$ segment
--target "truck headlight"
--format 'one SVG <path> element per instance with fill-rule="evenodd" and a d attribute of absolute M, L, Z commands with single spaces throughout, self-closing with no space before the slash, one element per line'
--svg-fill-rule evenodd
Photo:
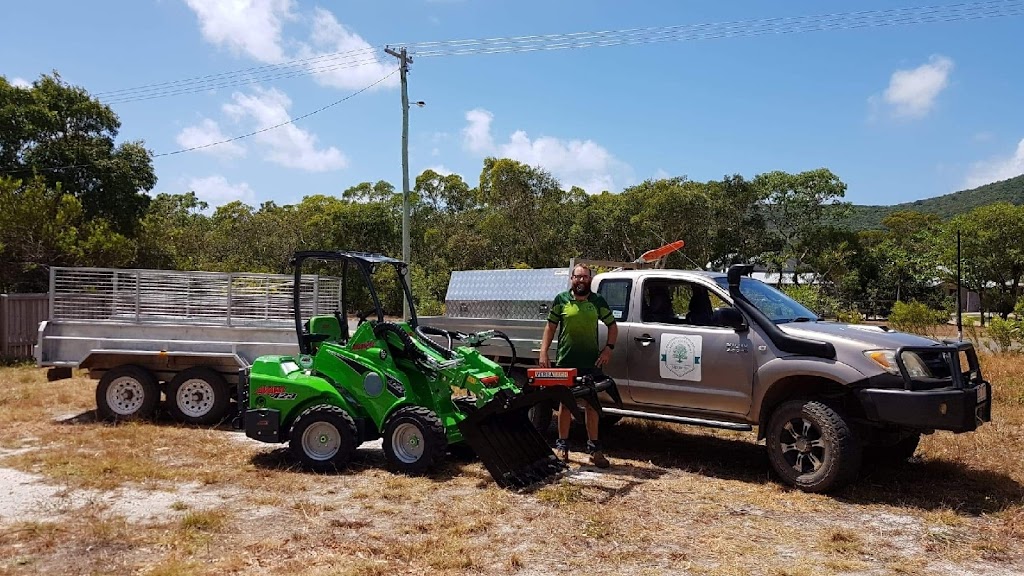
<path fill-rule="evenodd" d="M 864 351 L 864 355 L 889 373 L 896 375 L 900 374 L 899 366 L 896 361 L 896 351 L 891 349 L 882 349 Z M 930 377 L 930 372 L 918 354 L 909 351 L 903 353 L 902 357 L 908 373 L 910 377 Z"/>

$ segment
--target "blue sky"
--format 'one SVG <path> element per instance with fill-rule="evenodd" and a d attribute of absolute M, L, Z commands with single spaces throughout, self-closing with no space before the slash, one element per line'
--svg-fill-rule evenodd
<path fill-rule="evenodd" d="M 509 156 L 548 169 L 567 187 L 617 191 L 651 177 L 682 176 L 704 181 L 737 173 L 749 178 L 769 170 L 801 171 L 827 166 L 849 185 L 847 199 L 860 204 L 891 204 L 939 195 L 1024 173 L 1024 77 L 1020 73 L 1024 16 L 935 23 L 531 52 L 415 58 L 409 77 L 409 99 L 427 103 L 410 111 L 410 178 L 427 168 L 458 173 L 475 185 L 485 155 Z M 952 1 L 766 2 L 762 0 L 631 2 L 608 0 L 418 0 L 309 2 L 305 0 L 37 0 L 5 6 L 6 31 L 0 38 L 0 73 L 11 81 L 28 82 L 51 70 L 109 102 L 122 121 L 122 139 L 141 139 L 157 154 L 240 135 L 311 112 L 384 78 L 397 67 L 396 60 L 378 52 L 352 66 L 275 80 L 131 102 L 116 101 L 102 93 L 392 44 L 719 23 L 941 4 Z M 158 192 L 181 193 L 192 189 L 214 206 L 230 201 L 293 203 L 310 194 L 337 194 L 355 183 L 385 179 L 401 190 L 401 108 L 397 73 L 372 88 L 313 117 L 233 143 L 155 159 Z"/>

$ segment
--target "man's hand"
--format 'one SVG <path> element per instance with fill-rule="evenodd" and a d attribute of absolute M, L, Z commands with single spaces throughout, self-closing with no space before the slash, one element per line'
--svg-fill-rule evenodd
<path fill-rule="evenodd" d="M 605 347 L 600 354 L 596 362 L 596 366 L 600 368 L 607 364 L 611 360 L 612 356 L 612 350 L 606 347 Z"/>
<path fill-rule="evenodd" d="M 549 356 L 548 349 L 542 348 L 539 353 L 539 366 L 542 368 L 550 368 L 550 361 Z"/>

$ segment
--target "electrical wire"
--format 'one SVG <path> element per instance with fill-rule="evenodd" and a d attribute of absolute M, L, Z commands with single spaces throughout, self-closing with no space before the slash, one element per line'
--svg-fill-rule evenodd
<path fill-rule="evenodd" d="M 424 58 L 432 57 L 506 53 L 632 45 L 674 41 L 695 41 L 723 38 L 760 36 L 772 34 L 785 34 L 931 23 L 960 21 L 999 17 L 1024 15 L 1024 3 L 1019 0 L 987 0 L 978 2 L 911 8 L 905 8 L 806 16 L 785 17 L 729 22 L 548 35 L 413 44 L 408 47 L 415 57 Z"/>
<path fill-rule="evenodd" d="M 380 84 L 398 72 L 401 68 L 395 68 L 391 72 L 372 83 L 340 99 L 312 111 L 280 123 L 262 128 L 258 130 L 219 141 L 168 152 L 153 154 L 152 158 L 172 156 L 224 144 L 244 139 L 288 125 L 320 113 L 346 101 Z M 28 172 L 52 172 L 92 166 L 96 163 L 88 163 L 86 164 L 67 165 L 54 167 L 44 167 L 32 166 L 3 172 L 4 176 Z"/>
<path fill-rule="evenodd" d="M 666 42 L 686 42 L 731 38 L 804 33 L 812 32 L 962 21 L 1024 15 L 1024 0 L 980 0 L 953 4 L 768 18 L 763 19 L 557 34 L 451 40 L 392 44 L 405 47 L 412 56 L 420 58 L 511 53 L 637 45 Z M 376 64 L 389 56 L 380 51 L 383 47 L 367 47 L 353 50 L 324 54 L 240 70 L 96 93 L 108 103 L 117 104 L 198 93 L 214 89 L 256 84 Z"/>

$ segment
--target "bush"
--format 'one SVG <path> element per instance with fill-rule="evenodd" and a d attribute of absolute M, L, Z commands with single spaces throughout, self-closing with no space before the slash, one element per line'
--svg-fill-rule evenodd
<path fill-rule="evenodd" d="M 832 317 L 840 307 L 838 300 L 821 290 L 820 286 L 816 285 L 801 284 L 799 285 L 783 285 L 780 290 L 819 316 L 826 317 Z"/>
<path fill-rule="evenodd" d="M 1017 320 L 1004 320 L 999 317 L 995 317 L 990 320 L 987 333 L 992 342 L 992 347 L 995 352 L 1000 353 L 1008 352 L 1015 341 L 1020 341 L 1022 337 L 1021 322 Z"/>
<path fill-rule="evenodd" d="M 921 302 L 913 301 L 908 303 L 898 301 L 894 305 L 889 317 L 889 322 L 898 330 L 928 336 L 934 335 L 938 326 L 948 321 L 948 314 L 944 311 L 936 310 Z"/>

